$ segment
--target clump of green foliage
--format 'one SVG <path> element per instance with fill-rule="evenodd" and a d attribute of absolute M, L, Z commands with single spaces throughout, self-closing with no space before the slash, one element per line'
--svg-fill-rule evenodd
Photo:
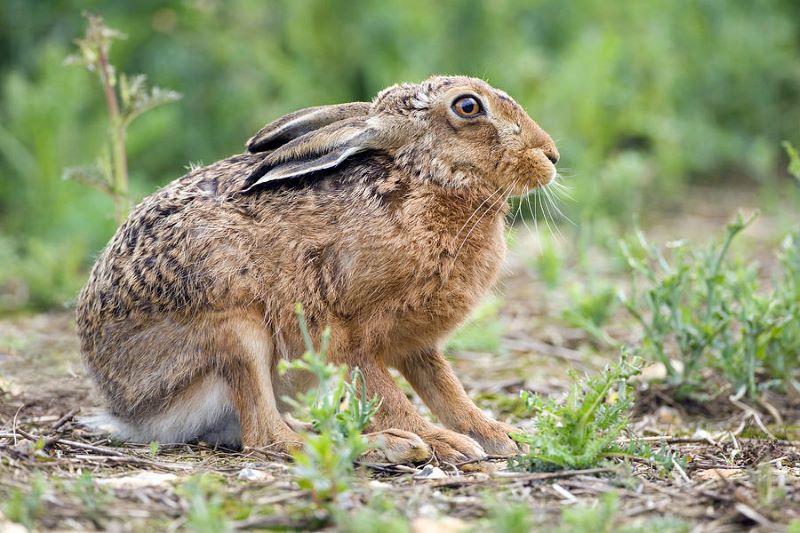
<path fill-rule="evenodd" d="M 541 248 L 538 253 L 534 255 L 530 261 L 539 279 L 541 279 L 549 290 L 553 290 L 559 287 L 562 277 L 564 259 L 560 253 L 553 238 L 543 237 Z"/>
<path fill-rule="evenodd" d="M 797 150 L 792 144 L 787 141 L 783 141 L 783 146 L 789 158 L 789 164 L 787 169 L 789 173 L 799 181 L 800 181 L 800 155 Z"/>
<path fill-rule="evenodd" d="M 518 434 L 513 436 L 514 440 L 528 445 L 529 451 L 514 458 L 511 462 L 512 467 L 529 470 L 581 469 L 595 467 L 604 460 L 612 457 L 629 456 L 656 458 L 651 450 L 641 443 L 634 441 L 624 447 L 617 444 L 618 438 L 629 428 L 629 416 L 634 403 L 632 378 L 640 373 L 643 361 L 624 353 L 616 364 L 607 366 L 601 374 L 580 379 L 574 375 L 565 399 L 559 400 L 554 398 L 546 399 L 526 391 L 521 393 L 526 402 L 530 415 L 536 417 L 537 425 L 535 434 Z"/>
<path fill-rule="evenodd" d="M 233 531 L 233 525 L 229 519 L 223 507 L 223 497 L 224 491 L 219 478 L 211 473 L 192 476 L 178 488 L 178 493 L 185 499 L 187 508 L 187 520 L 185 526 L 187 530 L 196 533 L 223 533 Z"/>
<path fill-rule="evenodd" d="M 45 479 L 41 476 L 37 476 L 32 479 L 31 483 L 30 490 L 26 491 L 19 489 L 14 489 L 2 505 L 3 514 L 10 520 L 23 525 L 28 531 L 32 531 L 38 519 L 44 511 L 44 496 L 48 487 Z"/>
<path fill-rule="evenodd" d="M 110 503 L 111 499 L 109 494 L 98 487 L 91 473 L 87 471 L 71 484 L 70 489 L 73 494 L 80 500 L 83 514 L 91 521 L 97 525 L 105 507 Z"/>
<path fill-rule="evenodd" d="M 382 493 L 370 495 L 367 505 L 363 506 L 352 512 L 346 512 L 340 509 L 335 511 L 335 520 L 337 531 L 344 533 L 408 533 L 411 529 L 408 519 L 398 510 L 393 499 Z"/>
<path fill-rule="evenodd" d="M 634 278 L 633 291 L 630 297 L 622 296 L 624 306 L 643 328 L 644 334 L 639 350 L 643 356 L 660 361 L 666 368 L 666 379 L 680 397 L 695 397 L 713 392 L 706 373 L 711 370 L 723 378 L 722 388 L 728 384 L 754 400 L 764 387 L 798 385 L 794 378 L 800 362 L 800 323 L 796 320 L 800 309 L 800 242 L 797 235 L 791 235 L 784 240 L 780 256 L 781 273 L 769 286 L 760 280 L 757 263 L 728 262 L 726 257 L 732 242 L 754 219 L 745 220 L 740 216 L 726 227 L 726 234 L 721 244 L 713 244 L 702 250 L 692 250 L 680 243 L 674 245 L 670 259 L 656 246 L 651 246 L 640 232 L 638 248 L 623 242 L 621 246 Z"/>
<path fill-rule="evenodd" d="M 354 368 L 348 375 L 347 368 L 326 362 L 330 331 L 327 327 L 323 333 L 319 348 L 315 347 L 307 326 L 302 307 L 298 304 L 296 310 L 306 350 L 302 358 L 290 362 L 282 361 L 280 367 L 281 373 L 291 370 L 309 372 L 317 379 L 317 386 L 293 399 L 285 398 L 293 406 L 298 417 L 311 422 L 315 432 L 304 434 L 304 450 L 293 454 L 295 463 L 294 472 L 300 487 L 310 491 L 316 504 L 324 505 L 335 500 L 337 496 L 348 489 L 352 475 L 354 461 L 367 450 L 369 445 L 362 433 L 381 404 L 377 397 L 368 398 L 363 377 L 358 368 Z"/>
<path fill-rule="evenodd" d="M 65 179 L 74 179 L 91 186 L 107 194 L 114 200 L 117 222 L 121 223 L 127 216 L 131 201 L 129 192 L 126 141 L 128 126 L 138 117 L 149 110 L 180 98 L 180 94 L 157 87 L 148 88 L 145 75 L 140 74 L 131 76 L 118 72 L 108 60 L 113 39 L 125 38 L 124 34 L 105 25 L 102 16 L 86 13 L 87 26 L 84 38 L 75 40 L 80 53 L 67 57 L 67 63 L 78 64 L 97 74 L 102 87 L 107 109 L 109 142 L 94 166 L 67 169 L 64 175 Z"/>
<path fill-rule="evenodd" d="M 476 532 L 481 531 L 501 531 L 505 533 L 528 533 L 535 530 L 535 523 L 529 508 L 525 505 L 520 503 L 514 503 L 510 504 L 506 502 L 501 503 L 496 500 L 492 500 L 487 504 L 488 515 L 484 521 L 477 527 L 472 530 Z"/>
<path fill-rule="evenodd" d="M 606 333 L 603 327 L 612 316 L 617 306 L 616 290 L 613 285 L 606 283 L 593 282 L 588 284 L 576 283 L 570 287 L 569 294 L 571 305 L 563 310 L 562 317 L 569 325 L 585 330 L 593 339 L 609 346 L 616 346 L 618 343 Z"/>
<path fill-rule="evenodd" d="M 573 533 L 589 531 L 600 533 L 610 533 L 614 532 L 627 533 L 647 533 L 653 531 L 660 531 L 674 533 L 681 533 L 690 531 L 690 524 L 678 519 L 667 517 L 650 518 L 637 525 L 623 525 L 619 523 L 621 516 L 620 510 L 619 495 L 613 492 L 609 492 L 601 497 L 596 505 L 582 505 L 565 508 L 562 512 L 558 533 Z"/>
<path fill-rule="evenodd" d="M 530 509 L 522 504 L 514 504 L 490 502 L 488 506 L 488 515 L 474 531 L 500 531 L 510 533 L 527 533 L 542 528 L 560 533 L 582 533 L 588 531 L 603 533 L 619 532 L 624 533 L 646 533 L 652 531 L 662 531 L 672 533 L 689 532 L 690 524 L 679 519 L 670 517 L 656 517 L 642 520 L 635 524 L 622 524 L 626 517 L 622 512 L 617 492 L 610 492 L 603 495 L 595 503 L 564 507 L 556 528 L 551 524 L 537 524 Z"/>

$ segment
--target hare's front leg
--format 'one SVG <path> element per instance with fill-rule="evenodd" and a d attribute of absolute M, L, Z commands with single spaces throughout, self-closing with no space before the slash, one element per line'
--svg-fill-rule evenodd
<path fill-rule="evenodd" d="M 384 434 L 384 439 L 392 439 L 396 429 L 399 433 L 410 432 L 419 436 L 433 451 L 439 460 L 450 463 L 456 463 L 484 457 L 485 453 L 479 444 L 469 437 L 449 430 L 438 427 L 421 416 L 395 382 L 385 366 L 369 358 L 363 358 L 357 361 L 346 361 L 349 366 L 358 366 L 363 374 L 369 395 L 377 394 L 383 401 L 373 421 L 371 428 Z"/>
<path fill-rule="evenodd" d="M 479 443 L 488 454 L 511 455 L 519 452 L 517 444 L 508 436 L 518 430 L 512 426 L 493 420 L 480 411 L 470 399 L 443 354 L 437 349 L 421 350 L 398 361 L 398 368 L 426 404 L 445 426 L 453 430 L 471 437 Z"/>

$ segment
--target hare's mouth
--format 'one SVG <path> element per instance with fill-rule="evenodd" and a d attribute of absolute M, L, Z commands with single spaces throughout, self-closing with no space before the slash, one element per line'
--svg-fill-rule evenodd
<path fill-rule="evenodd" d="M 522 192 L 518 194 L 523 195 L 532 190 L 547 187 L 555 181 L 558 175 L 556 167 L 552 164 L 548 164 L 547 167 L 535 173 L 527 179 L 521 185 Z"/>

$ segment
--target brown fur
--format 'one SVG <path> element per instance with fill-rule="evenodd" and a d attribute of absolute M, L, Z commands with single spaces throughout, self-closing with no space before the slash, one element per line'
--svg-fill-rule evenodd
<path fill-rule="evenodd" d="M 331 359 L 362 370 L 369 390 L 384 399 L 372 429 L 384 432 L 387 449 L 400 450 L 392 457 L 422 457 L 416 434 L 443 460 L 454 461 L 516 450 L 508 435 L 511 427 L 487 418 L 469 399 L 438 347 L 493 284 L 506 252 L 503 234 L 507 196 L 550 182 L 558 155 L 552 140 L 511 98 L 478 79 L 436 76 L 423 83 L 394 86 L 382 91 L 367 109 L 366 103 L 329 111 L 287 133 L 285 124 L 304 114 L 299 112 L 268 125 L 251 140 L 253 150 L 190 172 L 139 203 L 100 256 L 80 296 L 77 315 L 84 359 L 114 415 L 134 425 L 174 407 L 211 377 L 223 382 L 241 426 L 241 442 L 246 446 L 290 446 L 301 439 L 282 419 L 280 398 L 308 385 L 302 376 L 279 376 L 276 360 L 301 356 L 303 349 L 293 303 L 304 305 L 312 336 L 319 337 L 324 326 L 332 326 Z M 447 429 L 440 428 L 420 416 L 389 375 L 389 367 L 398 368 Z M 486 115 L 475 119 L 458 118 L 449 105 L 463 93 L 478 95 L 486 107 Z"/>

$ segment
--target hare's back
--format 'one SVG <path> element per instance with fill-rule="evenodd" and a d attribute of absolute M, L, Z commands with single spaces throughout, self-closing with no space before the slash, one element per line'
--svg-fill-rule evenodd
<path fill-rule="evenodd" d="M 78 301 L 78 321 L 87 328 L 109 320 L 133 319 L 173 312 L 190 312 L 215 306 L 225 297 L 219 293 L 227 290 L 222 272 L 239 271 L 246 248 L 237 232 L 244 214 L 228 199 L 238 177 L 247 172 L 252 156 L 237 156 L 191 172 L 148 197 L 135 207 L 98 258 Z"/>

